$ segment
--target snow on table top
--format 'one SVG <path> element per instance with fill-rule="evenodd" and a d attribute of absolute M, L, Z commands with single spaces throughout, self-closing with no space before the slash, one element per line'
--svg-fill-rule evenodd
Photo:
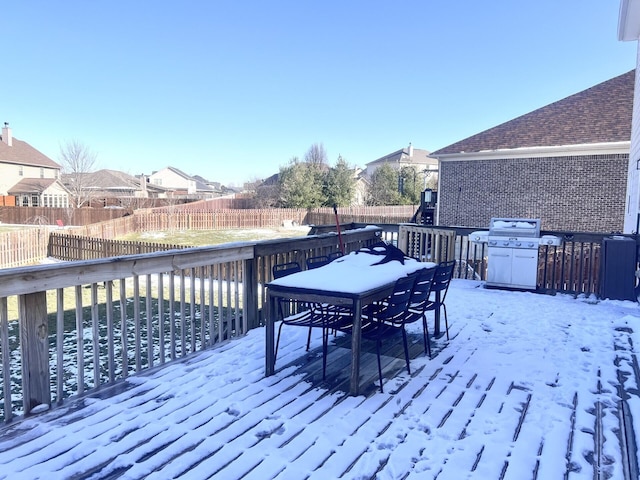
<path fill-rule="evenodd" d="M 273 281 L 269 285 L 314 289 L 320 289 L 346 293 L 361 293 L 387 284 L 423 268 L 430 268 L 437 264 L 430 262 L 422 262 L 406 257 L 403 264 L 396 260 L 378 265 L 373 265 L 383 259 L 385 255 L 375 255 L 363 252 L 353 252 L 337 259 L 325 266 L 292 274 Z"/>

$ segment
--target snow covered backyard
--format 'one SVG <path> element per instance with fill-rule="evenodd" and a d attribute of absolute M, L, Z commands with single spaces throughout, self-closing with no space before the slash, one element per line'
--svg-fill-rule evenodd
<path fill-rule="evenodd" d="M 454 280 L 446 300 L 452 340 L 434 339 L 434 357 L 430 359 L 421 352 L 421 325 L 410 326 L 418 354 L 411 360 L 412 376 L 408 375 L 399 357 L 397 370 L 387 377 L 384 395 L 376 389 L 377 370 L 363 396 L 351 397 L 335 386 L 338 380 L 309 375 L 308 363 L 320 358 L 321 332 L 314 332 L 312 352 L 305 352 L 307 329 L 284 327 L 274 376 L 264 378 L 265 329 L 254 329 L 244 337 L 190 358 L 127 380 L 125 385 L 12 424 L 0 431 L 0 478 L 15 479 L 127 478 L 240 479 L 433 479 L 550 479 L 633 478 L 638 461 L 633 432 L 640 432 L 636 350 L 640 344 L 640 307 L 635 303 L 486 289 L 477 281 Z M 346 343 L 338 337 L 329 352 L 328 364 L 348 378 L 349 364 L 342 365 Z M 375 355 L 363 352 L 375 363 Z"/>

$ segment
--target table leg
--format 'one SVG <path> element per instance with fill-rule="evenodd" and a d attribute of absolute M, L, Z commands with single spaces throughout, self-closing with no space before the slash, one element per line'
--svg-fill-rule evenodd
<path fill-rule="evenodd" d="M 269 292 L 267 292 L 268 315 L 266 319 L 266 326 L 265 330 L 266 334 L 265 343 L 266 347 L 265 358 L 266 363 L 265 368 L 265 376 L 272 376 L 275 372 L 275 357 L 274 324 L 277 317 L 277 302 L 275 297 L 271 296 Z"/>
<path fill-rule="evenodd" d="M 358 299 L 354 301 L 353 308 L 352 346 L 352 360 L 351 367 L 350 390 L 350 394 L 353 396 L 357 396 L 359 392 L 360 375 L 359 377 L 360 363 L 361 337 L 361 301 Z"/>

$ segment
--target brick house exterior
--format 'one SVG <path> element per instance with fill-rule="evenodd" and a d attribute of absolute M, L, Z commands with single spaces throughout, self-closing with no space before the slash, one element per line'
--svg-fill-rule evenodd
<path fill-rule="evenodd" d="M 486 228 L 492 217 L 541 218 L 543 229 L 601 232 L 618 232 L 623 230 L 632 115 L 635 72 L 631 71 L 586 90 L 438 150 L 430 155 L 439 159 L 438 223 L 442 225 L 456 225 Z"/>

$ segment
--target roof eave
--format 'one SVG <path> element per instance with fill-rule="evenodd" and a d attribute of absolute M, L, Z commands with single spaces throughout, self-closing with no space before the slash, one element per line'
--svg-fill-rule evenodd
<path fill-rule="evenodd" d="M 523 158 L 548 157 L 569 156 L 603 154 L 628 154 L 630 151 L 630 141 L 623 141 L 619 142 L 606 142 L 590 144 L 583 144 L 555 146 L 521 147 L 523 148 L 488 150 L 475 152 L 466 152 L 446 153 L 434 155 L 439 161 L 454 160 L 481 160 Z"/>

